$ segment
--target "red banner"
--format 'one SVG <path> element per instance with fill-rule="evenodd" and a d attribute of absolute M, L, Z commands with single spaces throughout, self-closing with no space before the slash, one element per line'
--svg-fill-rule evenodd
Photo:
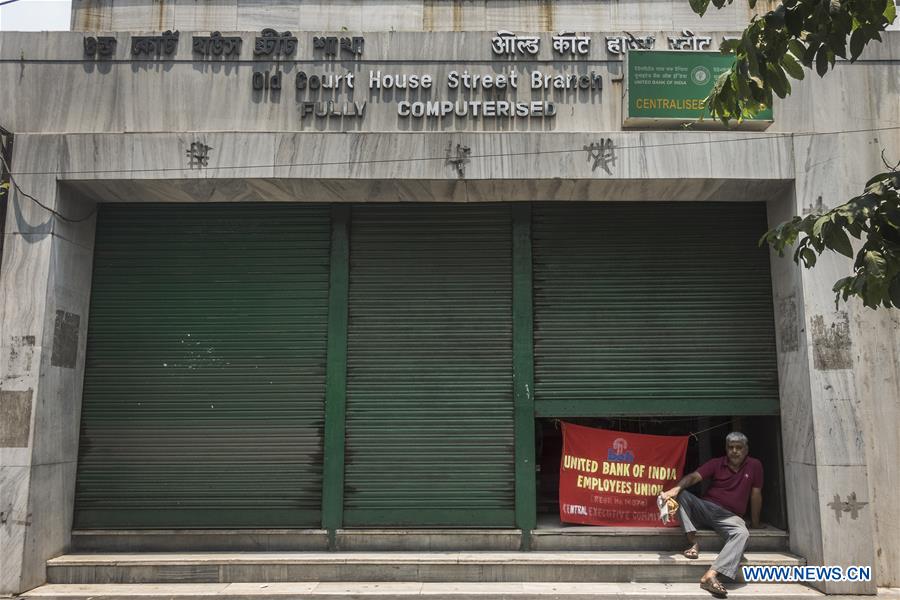
<path fill-rule="evenodd" d="M 682 475 L 689 436 L 665 436 L 630 433 L 592 428 L 562 422 L 563 440 L 559 493 L 560 517 L 561 522 L 597 525 L 651 527 L 678 526 L 677 519 L 666 525 L 661 524 L 656 500 L 659 493 L 674 486 Z"/>

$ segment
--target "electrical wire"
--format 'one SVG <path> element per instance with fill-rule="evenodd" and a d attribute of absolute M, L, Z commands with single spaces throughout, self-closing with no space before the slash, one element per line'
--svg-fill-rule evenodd
<path fill-rule="evenodd" d="M 439 156 L 330 161 L 298 163 L 274 163 L 242 165 L 193 167 L 170 167 L 127 169 L 100 169 L 49 171 L 20 171 L 13 174 L 21 176 L 50 175 L 105 174 L 187 171 L 203 171 L 253 169 L 317 167 L 395 163 L 409 163 L 447 160 L 447 155 Z M 879 132 L 900 130 L 900 126 L 890 126 L 864 129 L 844 130 L 829 132 L 786 132 L 772 135 L 758 136 L 749 136 L 702 140 L 614 147 L 614 151 L 679 147 L 738 142 L 747 142 L 778 139 Z M 487 158 L 501 158 L 578 153 L 584 152 L 585 148 L 568 148 L 556 150 L 541 150 L 518 152 L 505 152 L 478 154 L 471 154 L 464 157 L 469 160 Z M 704 131 L 691 130 L 692 133 L 708 133 Z M 458 132 L 459 136 L 472 132 Z M 504 133 L 502 132 L 477 132 L 480 133 Z M 202 136 L 203 132 L 198 132 L 197 136 Z M 611 135 L 604 132 L 603 136 Z M 213 135 L 218 132 L 208 132 Z"/>
<path fill-rule="evenodd" d="M 56 211 L 50 208 L 33 196 L 23 191 L 13 177 L 9 166 L 5 158 L 0 153 L 0 160 L 8 174 L 10 182 L 16 191 L 21 195 L 29 199 L 42 208 L 58 218 L 64 221 L 72 223 L 77 223 L 85 221 L 93 216 L 96 212 L 96 208 L 92 210 L 89 214 L 81 218 L 75 219 L 67 217 Z"/>
<path fill-rule="evenodd" d="M 0 6 L 3 6 L 14 3 L 14 2 L 18 2 L 20 0 L 3 0 L 5 1 L 0 1 Z"/>

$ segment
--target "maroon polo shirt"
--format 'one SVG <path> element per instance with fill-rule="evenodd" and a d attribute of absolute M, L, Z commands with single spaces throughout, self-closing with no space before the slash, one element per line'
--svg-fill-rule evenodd
<path fill-rule="evenodd" d="M 763 488 L 763 469 L 760 461 L 748 456 L 736 472 L 729 469 L 727 455 L 719 458 L 712 459 L 703 464 L 697 471 L 705 481 L 709 481 L 710 485 L 704 496 L 704 498 L 726 509 L 739 516 L 743 516 L 747 509 L 747 505 L 752 488 Z"/>

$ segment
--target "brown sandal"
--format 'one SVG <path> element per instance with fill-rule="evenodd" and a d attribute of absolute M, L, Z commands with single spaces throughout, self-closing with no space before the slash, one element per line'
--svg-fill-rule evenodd
<path fill-rule="evenodd" d="M 704 582 L 700 582 L 700 587 L 717 598 L 727 598 L 727 589 L 714 577 Z"/>
<path fill-rule="evenodd" d="M 682 555 L 691 560 L 695 560 L 699 558 L 699 548 L 695 545 L 683 551 Z"/>

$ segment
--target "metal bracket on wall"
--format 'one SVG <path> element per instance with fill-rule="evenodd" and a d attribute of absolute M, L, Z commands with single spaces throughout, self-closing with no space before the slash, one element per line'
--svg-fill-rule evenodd
<path fill-rule="evenodd" d="M 199 141 L 191 142 L 190 148 L 186 149 L 186 155 L 189 159 L 189 166 L 192 168 L 197 167 L 199 168 L 208 166 L 209 152 L 213 148 Z"/>
<path fill-rule="evenodd" d="M 448 145 L 446 162 L 453 165 L 456 169 L 459 177 L 463 179 L 464 175 L 465 164 L 469 162 L 469 157 L 471 153 L 471 148 L 460 144 L 456 144 L 455 153 L 452 140 Z"/>
<path fill-rule="evenodd" d="M 593 142 L 589 145 L 583 146 L 583 149 L 588 152 L 588 160 L 593 161 L 592 168 L 593 173 L 598 167 L 602 167 L 605 172 L 611 175 L 610 165 L 614 166 L 616 160 L 614 143 L 610 137 L 597 142 Z"/>

